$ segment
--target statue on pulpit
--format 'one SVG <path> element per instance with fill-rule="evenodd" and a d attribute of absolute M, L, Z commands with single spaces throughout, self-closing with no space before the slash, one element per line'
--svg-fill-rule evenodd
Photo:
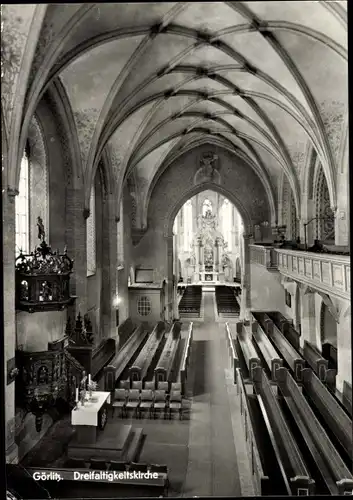
<path fill-rule="evenodd" d="M 45 239 L 45 233 L 43 221 L 41 217 L 39 215 L 37 218 L 38 235 L 38 239 L 42 241 L 42 243 Z"/>

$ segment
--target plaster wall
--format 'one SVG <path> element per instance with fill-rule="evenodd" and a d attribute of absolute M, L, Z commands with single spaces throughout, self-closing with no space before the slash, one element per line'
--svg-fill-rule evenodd
<path fill-rule="evenodd" d="M 130 316 L 133 322 L 139 324 L 142 322 L 147 322 L 151 327 L 155 326 L 157 322 L 163 320 L 163 315 L 161 297 L 161 290 L 141 289 L 129 289 L 129 298 Z M 141 316 L 138 311 L 138 302 L 141 297 L 147 297 L 151 304 L 151 313 L 146 316 Z"/>
<path fill-rule="evenodd" d="M 251 309 L 256 310 L 279 311 L 286 316 L 285 296 L 284 289 L 281 283 L 281 275 L 278 273 L 270 272 L 263 266 L 257 264 L 251 263 L 250 281 L 251 285 L 250 287 L 251 293 Z"/>

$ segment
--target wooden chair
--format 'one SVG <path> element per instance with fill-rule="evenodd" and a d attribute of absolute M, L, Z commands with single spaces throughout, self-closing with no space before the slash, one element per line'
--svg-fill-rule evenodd
<path fill-rule="evenodd" d="M 123 380 L 119 382 L 119 388 L 126 389 L 126 390 L 130 389 L 130 380 Z"/>
<path fill-rule="evenodd" d="M 153 394 L 152 390 L 145 389 L 141 391 L 141 401 L 139 407 L 139 414 L 141 418 L 141 410 L 146 410 L 149 412 L 149 416 L 151 416 L 151 414 L 153 407 Z"/>
<path fill-rule="evenodd" d="M 156 411 L 164 411 L 164 419 L 167 405 L 166 394 L 165 390 L 156 390 L 154 396 L 154 403 L 153 410 L 154 419 L 156 416 Z"/>
<path fill-rule="evenodd" d="M 140 403 L 140 391 L 137 389 L 132 389 L 128 392 L 128 396 L 126 406 L 126 411 L 130 409 L 132 409 L 137 414 Z"/>
<path fill-rule="evenodd" d="M 169 417 L 171 420 L 171 415 L 173 411 L 178 412 L 179 412 L 179 417 L 181 421 L 182 417 L 182 396 L 180 391 L 172 391 L 170 395 L 169 406 Z"/>
<path fill-rule="evenodd" d="M 142 389 L 142 381 L 133 381 L 132 384 L 132 389 L 137 389 L 141 391 Z"/>
<path fill-rule="evenodd" d="M 182 384 L 178 382 L 175 382 L 171 384 L 171 392 L 174 391 L 181 391 L 182 389 Z"/>
<path fill-rule="evenodd" d="M 166 391 L 167 394 L 169 391 L 169 382 L 165 381 L 166 382 L 158 382 L 157 384 L 157 388 L 158 390 L 162 390 Z"/>
<path fill-rule="evenodd" d="M 97 470 L 107 470 L 107 465 L 106 461 L 100 458 L 98 458 L 92 457 L 90 460 L 90 469 Z"/>
<path fill-rule="evenodd" d="M 115 410 L 116 408 L 120 408 L 122 416 L 124 416 L 126 409 L 127 394 L 125 389 L 115 389 L 114 394 L 114 399 L 112 404 L 113 412 L 113 416 L 114 418 Z"/>

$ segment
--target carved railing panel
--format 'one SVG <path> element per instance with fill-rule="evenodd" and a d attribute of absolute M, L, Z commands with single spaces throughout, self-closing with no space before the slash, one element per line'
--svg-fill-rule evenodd
<path fill-rule="evenodd" d="M 298 281 L 313 287 L 325 293 L 331 294 L 350 301 L 350 257 L 346 256 L 330 254 L 321 254 L 308 252 L 280 249 L 276 249 L 278 257 L 278 270 L 284 275 Z"/>

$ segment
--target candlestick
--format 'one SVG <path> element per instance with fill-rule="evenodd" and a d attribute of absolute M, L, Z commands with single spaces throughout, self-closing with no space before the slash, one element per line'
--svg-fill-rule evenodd
<path fill-rule="evenodd" d="M 88 377 L 88 383 L 90 386 L 91 382 L 91 374 L 89 374 Z"/>
<path fill-rule="evenodd" d="M 77 403 L 79 400 L 79 391 L 77 387 L 76 389 L 75 402 Z"/>

